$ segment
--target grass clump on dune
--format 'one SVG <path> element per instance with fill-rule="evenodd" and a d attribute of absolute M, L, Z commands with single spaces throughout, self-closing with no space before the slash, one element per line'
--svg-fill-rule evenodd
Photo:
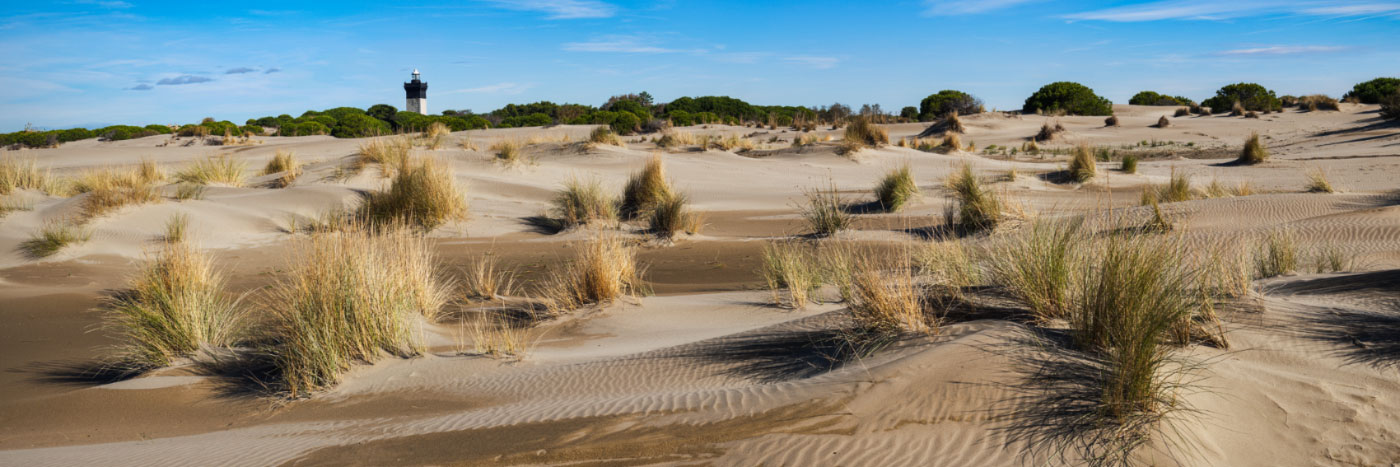
<path fill-rule="evenodd" d="M 552 215 L 562 230 L 587 224 L 595 224 L 600 223 L 610 225 L 615 224 L 618 218 L 617 203 L 602 187 L 600 182 L 596 180 L 582 181 L 573 177 L 564 183 L 564 187 L 556 193 L 552 201 L 553 206 Z"/>
<path fill-rule="evenodd" d="M 852 226 L 854 219 L 853 215 L 846 211 L 845 202 L 837 190 L 833 181 L 828 181 L 828 187 L 812 189 L 806 192 L 807 204 L 801 208 L 801 214 L 808 224 L 814 236 L 828 236 L 833 235 Z"/>
<path fill-rule="evenodd" d="M 643 271 L 637 264 L 635 247 L 628 245 L 621 237 L 599 233 L 578 247 L 574 258 L 560 267 L 552 271 L 544 286 L 543 295 L 551 312 L 558 313 L 577 309 L 587 305 L 611 302 L 625 295 L 642 292 L 642 279 Z"/>
<path fill-rule="evenodd" d="M 107 306 L 108 326 L 120 333 L 125 343 L 125 363 L 145 368 L 167 366 L 176 358 L 193 356 L 204 347 L 225 347 L 235 344 L 245 330 L 245 316 L 238 306 L 238 301 L 225 294 L 223 277 L 214 270 L 211 258 L 185 242 L 166 242 L 154 256 L 146 261 L 129 284 L 130 291 L 113 299 Z"/>
<path fill-rule="evenodd" d="M 1123 157 L 1120 164 L 1120 170 L 1125 173 L 1130 174 L 1135 174 L 1137 171 L 1137 165 L 1139 160 L 1137 156 L 1129 154 L 1124 156 Z"/>
<path fill-rule="evenodd" d="M 875 125 L 863 117 L 855 117 L 845 129 L 843 144 L 846 152 L 854 152 L 866 147 L 878 148 L 889 143 L 889 138 L 886 130 Z"/>
<path fill-rule="evenodd" d="M 425 146 L 431 150 L 436 150 L 441 148 L 444 144 L 445 139 L 450 135 L 451 131 L 443 122 L 432 122 L 422 134 L 425 141 Z"/>
<path fill-rule="evenodd" d="M 919 190 L 914 180 L 910 166 L 906 163 L 899 168 L 890 171 L 884 176 L 874 190 L 875 195 L 882 209 L 888 212 L 898 211 L 905 203 L 919 195 Z"/>
<path fill-rule="evenodd" d="M 1170 128 L 1171 124 L 1170 120 L 1164 115 L 1159 118 L 1158 122 L 1153 127 L 1161 129 Z"/>
<path fill-rule="evenodd" d="M 663 239 L 670 239 L 680 232 L 691 234 L 699 233 L 702 226 L 702 217 L 690 209 L 688 196 L 682 193 L 672 193 L 655 204 L 652 208 L 647 211 L 648 231 Z"/>
<path fill-rule="evenodd" d="M 964 164 L 957 174 L 949 178 L 946 184 L 952 190 L 957 203 L 956 211 L 950 214 L 949 222 L 960 231 L 968 234 L 993 229 L 1000 223 L 1004 216 L 1001 203 L 996 194 L 982 184 L 973 172 L 970 165 Z"/>
<path fill-rule="evenodd" d="M 81 202 L 81 218 L 88 219 L 98 217 L 128 205 L 135 205 L 159 201 L 160 198 L 153 184 L 141 175 L 139 170 L 130 169 L 124 170 L 105 169 L 101 170 L 88 171 L 73 182 L 72 191 L 85 194 Z"/>
<path fill-rule="evenodd" d="M 1268 159 L 1269 155 L 1267 150 L 1260 141 L 1258 133 L 1254 132 L 1246 141 L 1240 155 L 1235 162 L 1239 164 L 1251 165 L 1261 163 Z"/>
<path fill-rule="evenodd" d="M 1119 120 L 1117 116 L 1113 116 L 1111 115 L 1105 119 L 1105 127 L 1118 127 L 1120 124 Z"/>
<path fill-rule="evenodd" d="M 699 140 L 693 133 L 684 131 L 667 131 L 658 139 L 656 143 L 658 147 L 670 149 L 679 147 L 699 145 Z"/>
<path fill-rule="evenodd" d="M 448 286 L 434 273 L 435 259 L 425 239 L 401 228 L 381 230 L 378 234 L 365 229 L 317 234 L 303 240 L 293 252 L 288 274 L 273 285 L 265 305 L 272 315 L 259 353 L 266 355 L 274 369 L 272 386 L 293 396 L 304 396 L 337 383 L 344 372 L 357 362 L 372 363 L 387 354 L 403 357 L 417 355 L 422 349 L 421 338 L 414 331 L 419 317 L 435 318 L 447 298 Z"/>
<path fill-rule="evenodd" d="M 1030 139 L 1033 142 L 1045 142 L 1053 140 L 1057 135 L 1066 131 L 1065 127 L 1059 122 L 1055 122 L 1053 126 L 1047 120 L 1042 126 L 1038 133 Z"/>
<path fill-rule="evenodd" d="M 949 133 L 944 138 L 940 144 L 936 148 L 939 152 L 947 153 L 960 151 L 964 148 L 960 138 L 957 133 Z"/>
<path fill-rule="evenodd" d="M 620 137 L 607 126 L 599 126 L 590 133 L 589 140 L 589 144 L 600 145 L 624 146 Z"/>
<path fill-rule="evenodd" d="M 1081 143 L 1075 147 L 1069 165 L 1068 170 L 1070 178 L 1077 182 L 1083 183 L 1097 175 L 1097 169 L 1095 160 L 1092 149 L 1085 143 Z"/>
<path fill-rule="evenodd" d="M 740 151 L 756 149 L 757 145 L 750 139 L 735 134 L 731 134 L 724 137 L 711 140 L 706 144 L 724 151 L 729 151 L 740 150 Z"/>
<path fill-rule="evenodd" d="M 52 177 L 47 169 L 40 170 L 37 165 L 37 159 L 32 157 L 24 159 L 6 155 L 0 158 L 0 195 L 11 193 L 14 189 L 28 189 L 37 190 L 52 194 L 58 194 L 64 191 L 56 179 Z"/>
<path fill-rule="evenodd" d="M 822 268 L 815 255 L 809 253 L 797 242 L 773 242 L 764 247 L 762 258 L 764 267 L 762 273 L 773 296 L 773 300 L 776 305 L 786 305 L 800 309 L 813 301 L 813 297 L 822 284 Z M 780 292 L 787 290 L 786 301 Z"/>
<path fill-rule="evenodd" d="M 1030 225 L 1030 230 L 1018 233 L 1005 239 L 1003 244 L 993 250 L 990 270 L 993 281 L 1027 304 L 1036 320 L 1042 322 L 1068 316 L 1072 306 L 1071 296 L 1076 273 L 1082 266 L 1085 237 L 1081 220 L 1058 219 L 1054 220 L 1037 219 Z"/>
<path fill-rule="evenodd" d="M 1336 191 L 1328 179 L 1325 172 L 1321 168 L 1317 168 L 1307 174 L 1309 181 L 1305 187 L 1304 191 L 1310 193 L 1333 193 Z"/>
<path fill-rule="evenodd" d="M 919 283 L 913 267 L 907 264 L 896 265 L 889 270 L 883 270 L 877 266 L 875 261 L 858 261 L 851 278 L 851 298 L 850 311 L 857 326 L 866 331 L 886 335 L 896 335 L 906 331 L 930 333 L 935 332 L 939 325 L 938 319 L 929 313 L 932 307 L 927 295 Z"/>
<path fill-rule="evenodd" d="M 625 186 L 620 208 L 621 216 L 626 219 L 635 218 L 653 208 L 659 203 L 671 197 L 674 192 L 665 176 L 664 165 L 660 155 L 654 154 L 646 163 L 644 167 L 630 176 Z"/>
<path fill-rule="evenodd" d="M 304 164 L 296 158 L 292 152 L 278 150 L 263 168 L 261 175 L 269 175 L 281 173 L 283 175 L 274 180 L 273 185 L 277 187 L 287 187 L 297 179 L 302 173 Z"/>
<path fill-rule="evenodd" d="M 52 256 L 67 246 L 85 242 L 90 239 L 92 232 L 72 222 L 66 221 L 48 221 L 37 232 L 33 233 L 29 239 L 21 243 L 19 248 L 28 258 L 37 259 Z"/>
<path fill-rule="evenodd" d="M 522 144 L 514 140 L 501 140 L 491 145 L 489 150 L 495 153 L 496 161 L 500 162 L 509 166 L 523 162 Z"/>
<path fill-rule="evenodd" d="M 1270 278 L 1292 273 L 1298 269 L 1300 259 L 1299 248 L 1293 234 L 1288 231 L 1272 231 L 1259 244 L 1255 257 L 1255 278 Z"/>
<path fill-rule="evenodd" d="M 470 267 L 466 269 L 464 289 L 468 298 L 486 300 L 492 300 L 513 293 L 517 271 L 501 268 L 498 256 L 487 254 L 473 261 Z"/>
<path fill-rule="evenodd" d="M 1146 187 L 1142 193 L 1140 204 L 1147 205 L 1159 202 L 1176 202 L 1187 201 L 1195 198 L 1197 193 L 1192 187 L 1189 175 L 1177 173 L 1173 167 L 1170 177 L 1170 182 L 1164 185 Z"/>
<path fill-rule="evenodd" d="M 382 177 L 392 177 L 397 171 L 408 165 L 412 147 L 412 143 L 406 136 L 373 138 L 359 145 L 353 168 L 358 171 L 371 164 L 379 164 Z"/>
<path fill-rule="evenodd" d="M 162 239 L 167 243 L 180 243 L 184 241 L 187 235 L 189 220 L 187 215 L 183 213 L 177 213 L 168 218 L 165 227 L 165 233 Z"/>
<path fill-rule="evenodd" d="M 147 158 L 142 158 L 136 170 L 138 178 L 150 183 L 166 180 L 167 176 L 164 170 L 154 160 Z"/>
<path fill-rule="evenodd" d="M 431 159 L 424 159 L 398 171 L 387 190 L 369 194 L 360 208 L 360 217 L 375 227 L 402 222 L 424 231 L 430 231 L 450 221 L 466 219 L 468 212 L 468 206 L 463 192 L 456 182 L 452 171 L 444 163 Z"/>
<path fill-rule="evenodd" d="M 221 155 L 200 160 L 176 173 L 176 179 L 182 182 L 200 185 L 219 184 L 236 187 L 243 185 L 246 176 L 244 163 L 236 160 L 227 155 Z"/>

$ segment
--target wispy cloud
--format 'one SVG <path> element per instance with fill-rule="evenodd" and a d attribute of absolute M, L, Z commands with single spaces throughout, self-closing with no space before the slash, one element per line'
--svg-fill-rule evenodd
<path fill-rule="evenodd" d="M 1040 0 L 925 0 L 926 7 L 924 14 L 930 16 L 944 16 L 978 14 L 1002 9 L 1022 4 L 1034 2 Z"/>
<path fill-rule="evenodd" d="M 1310 45 L 1308 46 L 1276 46 L 1236 49 L 1218 52 L 1219 55 L 1230 56 L 1272 56 L 1295 55 L 1343 51 L 1348 47 L 1334 46 L 1326 46 Z"/>
<path fill-rule="evenodd" d="M 275 73 L 282 71 L 280 68 L 272 67 L 274 68 L 270 68 L 265 71 L 264 70 L 264 74 L 268 74 Z"/>
<path fill-rule="evenodd" d="M 485 0 L 485 2 L 500 8 L 519 11 L 534 11 L 547 13 L 546 19 L 569 19 L 608 18 L 615 15 L 617 8 L 610 4 L 592 0 Z"/>
<path fill-rule="evenodd" d="M 839 59 L 833 57 L 815 56 L 794 56 L 790 57 L 785 57 L 784 60 L 790 62 L 795 63 L 817 69 L 827 69 L 832 68 L 839 63 Z"/>
<path fill-rule="evenodd" d="M 203 83 L 213 81 L 213 78 L 191 75 L 182 75 L 172 78 L 165 78 L 157 81 L 156 85 L 181 85 Z"/>
<path fill-rule="evenodd" d="M 1245 17 L 1284 14 L 1319 16 L 1352 16 L 1400 13 L 1400 3 L 1346 2 L 1338 2 L 1320 7 L 1318 2 L 1302 1 L 1239 0 L 1224 2 L 1217 0 L 1201 0 L 1169 1 L 1171 0 L 1103 9 L 1065 15 L 1067 19 L 1119 22 L 1136 22 L 1166 20 L 1225 20 Z"/>
<path fill-rule="evenodd" d="M 131 8 L 133 5 L 127 2 L 118 0 L 107 1 L 87 0 L 78 0 L 73 3 L 87 5 L 97 5 L 105 8 L 120 9 Z"/>
<path fill-rule="evenodd" d="M 225 71 L 225 74 L 242 74 L 249 73 L 257 71 L 256 69 L 245 67 L 237 67 Z"/>
<path fill-rule="evenodd" d="M 519 94 L 533 87 L 533 84 L 523 84 L 511 82 L 503 82 L 495 84 L 473 88 L 459 89 L 445 92 L 448 94 L 457 94 L 461 93 L 480 94 L 495 94 L 512 95 Z"/>
<path fill-rule="evenodd" d="M 562 49 L 566 51 L 581 52 L 643 53 L 669 53 L 680 52 L 681 50 L 667 48 L 645 43 L 635 37 L 616 36 L 585 42 L 571 42 L 563 44 Z"/>
<path fill-rule="evenodd" d="M 142 83 L 132 87 L 126 88 L 124 89 L 128 90 L 143 91 L 147 91 L 155 88 L 149 84 Z"/>

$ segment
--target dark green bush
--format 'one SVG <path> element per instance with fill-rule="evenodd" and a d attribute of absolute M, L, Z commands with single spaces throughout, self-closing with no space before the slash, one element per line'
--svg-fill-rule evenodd
<path fill-rule="evenodd" d="M 921 121 L 933 121 L 944 117 L 953 112 L 965 115 L 980 113 L 983 109 L 983 103 L 978 99 L 966 93 L 955 90 L 942 90 L 923 99 L 920 104 L 919 117 Z"/>
<path fill-rule="evenodd" d="M 168 125 L 156 124 L 145 125 L 144 129 L 152 131 L 161 134 L 171 134 L 173 131 Z"/>
<path fill-rule="evenodd" d="M 528 114 L 530 115 L 510 117 L 503 119 L 501 125 L 503 127 L 536 127 L 545 126 L 553 124 L 553 120 L 548 114 L 542 113 Z"/>
<path fill-rule="evenodd" d="M 900 116 L 903 118 L 911 120 L 917 120 L 919 117 L 919 109 L 913 106 L 906 106 L 901 109 Z"/>
<path fill-rule="evenodd" d="M 1023 112 L 1028 113 L 1044 112 L 1049 113 L 1064 112 L 1071 115 L 1104 116 L 1112 114 L 1112 101 L 1095 94 L 1093 90 L 1078 83 L 1070 82 L 1056 82 L 1044 86 L 1031 96 L 1027 98 L 1023 107 Z"/>
<path fill-rule="evenodd" d="M 674 126 L 689 126 L 693 124 L 693 121 L 690 113 L 682 110 L 669 111 L 668 116 Z"/>
<path fill-rule="evenodd" d="M 392 124 L 394 118 L 398 112 L 396 108 L 387 104 L 376 104 L 367 109 L 366 114 L 372 117 Z"/>
<path fill-rule="evenodd" d="M 239 128 L 240 134 L 250 134 L 258 136 L 264 135 L 264 131 L 263 127 L 256 125 L 246 125 Z"/>
<path fill-rule="evenodd" d="M 74 129 L 58 130 L 58 140 L 61 142 L 69 142 L 92 138 L 97 136 L 93 131 L 82 128 L 72 128 Z M 168 127 L 160 126 L 165 129 L 165 133 L 169 133 L 170 131 Z M 148 128 L 160 125 L 152 125 L 147 127 Z"/>
<path fill-rule="evenodd" d="M 140 127 L 125 125 L 115 125 L 102 128 L 92 131 L 100 138 L 107 141 L 118 141 L 154 135 L 156 132 Z"/>
<path fill-rule="evenodd" d="M 338 124 L 338 119 L 335 118 L 328 115 L 321 115 L 310 118 L 309 121 L 313 121 L 321 124 L 329 128 L 335 128 Z"/>
<path fill-rule="evenodd" d="M 644 105 L 632 100 L 617 100 L 612 103 L 603 109 L 615 112 L 626 112 L 631 113 L 637 117 L 641 121 L 648 121 L 652 119 L 652 114 Z"/>
<path fill-rule="evenodd" d="M 369 116 L 363 113 L 348 113 L 337 119 L 338 123 L 331 130 L 331 135 L 338 138 L 359 138 L 383 135 L 393 133 L 388 123 Z M 312 123 L 321 124 L 313 121 L 304 123 Z"/>
<path fill-rule="evenodd" d="M 1190 100 L 1180 96 L 1170 96 L 1157 93 L 1153 91 L 1141 91 L 1132 97 L 1129 102 L 1130 105 L 1165 106 L 1189 106 L 1195 103 Z"/>
<path fill-rule="evenodd" d="M 1370 104 L 1379 104 L 1384 99 L 1395 94 L 1400 91 L 1400 78 L 1386 77 L 1382 77 L 1354 85 L 1353 89 L 1343 96 L 1343 101 L 1354 98 L 1363 103 Z"/>
<path fill-rule="evenodd" d="M 629 135 L 634 133 L 639 130 L 641 121 L 638 117 L 630 112 L 619 112 L 616 119 L 610 124 L 610 128 L 616 133 L 620 135 Z"/>
<path fill-rule="evenodd" d="M 1391 120 L 1400 119 L 1400 91 L 1398 91 L 1380 99 L 1380 115 L 1382 118 Z"/>
<path fill-rule="evenodd" d="M 1215 96 L 1202 102 L 1202 105 L 1210 108 L 1216 113 L 1230 112 L 1235 102 L 1239 102 L 1246 111 L 1276 111 L 1282 109 L 1282 102 L 1276 97 L 1274 92 L 1258 84 L 1252 83 L 1237 83 L 1222 87 L 1217 91 Z"/>

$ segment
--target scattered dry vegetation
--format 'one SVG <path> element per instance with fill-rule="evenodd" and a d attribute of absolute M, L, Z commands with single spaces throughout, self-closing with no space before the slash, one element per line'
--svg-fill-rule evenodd
<path fill-rule="evenodd" d="M 1070 178 L 1077 182 L 1082 183 L 1087 181 L 1097 175 L 1097 169 L 1095 160 L 1092 149 L 1085 143 L 1081 143 L 1075 147 L 1069 163 L 1068 171 Z"/>
<path fill-rule="evenodd" d="M 637 265 L 635 247 L 629 245 L 619 236 L 599 232 L 575 249 L 576 255 L 572 260 L 554 269 L 546 281 L 542 293 L 551 312 L 556 314 L 577 309 L 587 305 L 611 302 L 625 295 L 643 292 L 642 278 L 645 271 Z"/>
<path fill-rule="evenodd" d="M 565 182 L 564 187 L 556 193 L 552 201 L 553 207 L 552 216 L 559 224 L 559 229 L 566 229 L 588 224 L 600 223 L 607 225 L 615 225 L 618 219 L 617 204 L 614 200 L 602 187 L 600 181 L 596 180 L 583 181 L 576 178 L 572 178 Z"/>
<path fill-rule="evenodd" d="M 589 143 L 593 145 L 600 145 L 625 146 L 620 137 L 607 126 L 599 126 L 590 133 L 589 139 Z"/>
<path fill-rule="evenodd" d="M 360 208 L 359 217 L 369 224 L 376 227 L 401 223 L 413 226 L 425 232 L 430 231 L 448 222 L 465 219 L 469 212 L 464 192 L 457 184 L 451 170 L 443 163 L 429 157 L 398 170 L 387 190 L 368 194 Z"/>
<path fill-rule="evenodd" d="M 47 222 L 27 240 L 21 243 L 19 247 L 22 252 L 31 259 L 43 258 L 55 254 L 67 246 L 85 242 L 90 239 L 92 232 L 71 221 L 63 220 Z"/>
<path fill-rule="evenodd" d="M 1328 179 L 1325 172 L 1320 168 L 1316 168 L 1307 174 L 1309 181 L 1305 187 L 1304 191 L 1310 193 L 1333 193 L 1336 191 Z"/>
<path fill-rule="evenodd" d="M 1004 218 L 1002 203 L 994 192 L 983 185 L 973 172 L 970 165 L 964 164 L 959 172 L 949 178 L 946 184 L 953 192 L 957 205 L 955 213 L 949 213 L 947 221 L 963 233 L 968 234 L 994 229 Z"/>
<path fill-rule="evenodd" d="M 242 162 L 234 159 L 228 155 L 220 155 L 200 160 L 178 172 L 175 178 L 179 181 L 192 184 L 200 185 L 219 184 L 236 187 L 242 186 L 246 177 L 245 171 L 246 165 Z"/>
<path fill-rule="evenodd" d="M 900 167 L 890 171 L 883 177 L 874 190 L 875 195 L 881 208 L 888 212 L 895 212 L 902 208 L 905 203 L 919 195 L 919 190 L 914 180 L 910 166 L 906 163 Z"/>
<path fill-rule="evenodd" d="M 155 255 L 144 263 L 129 284 L 130 291 L 115 297 L 107 304 L 108 326 L 117 331 L 125 342 L 122 361 L 135 369 L 168 366 L 177 358 L 194 356 L 204 347 L 225 347 L 235 344 L 245 331 L 245 314 L 238 308 L 238 301 L 225 293 L 223 278 L 213 267 L 211 258 L 188 243 L 167 241 Z"/>
<path fill-rule="evenodd" d="M 836 189 L 834 181 L 828 181 L 827 187 L 814 189 L 806 191 L 807 204 L 801 208 L 801 213 L 815 236 L 829 236 L 851 227 L 855 217 L 845 210 L 845 201 Z"/>
<path fill-rule="evenodd" d="M 296 158 L 292 152 L 278 150 L 265 166 L 261 175 L 269 175 L 281 173 L 282 175 L 272 182 L 273 186 L 283 188 L 291 185 L 302 173 L 304 164 Z"/>
<path fill-rule="evenodd" d="M 1240 164 L 1251 165 L 1261 163 L 1268 159 L 1269 155 L 1267 150 L 1260 141 L 1259 133 L 1254 132 L 1246 141 L 1240 155 L 1235 162 Z"/>
<path fill-rule="evenodd" d="M 404 136 L 373 138 L 359 145 L 357 156 L 354 165 L 356 171 L 361 170 L 371 164 L 379 164 L 382 177 L 390 177 L 408 165 L 412 148 L 412 142 Z"/>

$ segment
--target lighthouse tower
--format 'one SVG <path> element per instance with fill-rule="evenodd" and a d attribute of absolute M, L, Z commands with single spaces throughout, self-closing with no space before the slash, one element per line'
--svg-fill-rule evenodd
<path fill-rule="evenodd" d="M 420 74 L 416 68 L 412 74 L 412 81 L 403 84 L 406 92 L 406 111 L 419 113 L 424 115 L 428 114 L 426 95 L 428 84 L 420 80 Z"/>

